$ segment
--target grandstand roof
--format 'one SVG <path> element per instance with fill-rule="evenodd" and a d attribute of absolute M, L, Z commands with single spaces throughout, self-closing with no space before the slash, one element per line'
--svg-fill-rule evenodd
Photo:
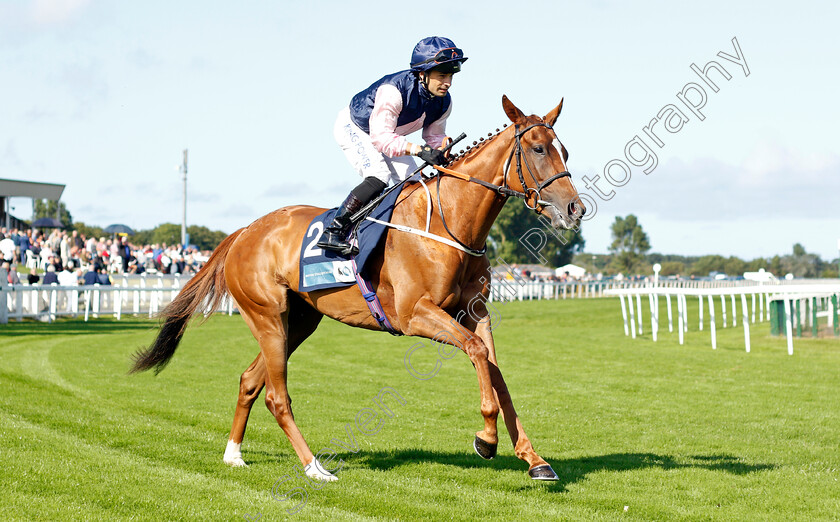
<path fill-rule="evenodd" d="M 38 199 L 46 199 L 58 201 L 63 193 L 66 185 L 5 179 L 0 178 L 0 197 L 26 197 Z"/>

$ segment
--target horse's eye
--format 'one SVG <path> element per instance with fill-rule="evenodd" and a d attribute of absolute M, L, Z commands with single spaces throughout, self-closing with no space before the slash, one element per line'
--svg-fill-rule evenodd
<path fill-rule="evenodd" d="M 545 152 L 545 150 L 542 145 L 537 145 L 534 147 L 534 151 L 539 154 L 544 154 Z"/>

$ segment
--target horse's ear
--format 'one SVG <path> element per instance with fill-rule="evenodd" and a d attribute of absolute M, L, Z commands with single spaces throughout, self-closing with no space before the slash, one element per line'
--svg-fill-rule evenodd
<path fill-rule="evenodd" d="M 506 95 L 503 95 L 502 100 L 503 109 L 509 118 L 513 123 L 517 123 L 519 120 L 524 118 L 525 116 L 520 109 L 519 109 L 508 99 Z"/>
<path fill-rule="evenodd" d="M 562 97 L 559 105 L 548 113 L 544 118 L 544 120 L 548 125 L 553 126 L 557 119 L 562 109 L 563 103 Z"/>

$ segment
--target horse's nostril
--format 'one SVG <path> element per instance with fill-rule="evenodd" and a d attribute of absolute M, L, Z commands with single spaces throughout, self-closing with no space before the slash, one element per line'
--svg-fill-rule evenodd
<path fill-rule="evenodd" d="M 574 218 L 578 218 L 582 217 L 585 213 L 586 209 L 581 205 L 577 205 L 573 202 L 569 202 L 568 208 L 569 216 Z"/>

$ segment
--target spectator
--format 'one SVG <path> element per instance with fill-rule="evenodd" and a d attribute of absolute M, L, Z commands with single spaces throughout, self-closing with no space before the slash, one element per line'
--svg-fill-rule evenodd
<path fill-rule="evenodd" d="M 26 262 L 26 253 L 31 247 L 31 230 L 24 233 L 20 234 L 19 241 L 19 262 Z"/>
<path fill-rule="evenodd" d="M 53 256 L 53 252 L 49 246 L 48 242 L 44 242 L 42 247 L 39 253 L 41 266 L 45 266 L 51 262 Z"/>
<path fill-rule="evenodd" d="M 170 274 L 170 268 L 172 264 L 172 260 L 169 256 L 169 249 L 160 254 L 160 263 L 161 267 L 160 271 L 165 274 Z"/>
<path fill-rule="evenodd" d="M 108 269 L 102 268 L 99 273 L 98 276 L 98 281 L 100 285 L 111 285 L 111 283 L 107 270 Z"/>
<path fill-rule="evenodd" d="M 59 272 L 63 270 L 63 264 L 62 260 L 59 256 L 54 254 L 47 263 L 54 266 L 56 272 Z"/>
<path fill-rule="evenodd" d="M 129 263 L 132 258 L 131 249 L 126 236 L 121 236 L 119 244 L 117 250 L 117 255 L 122 258 L 122 273 L 129 273 Z"/>
<path fill-rule="evenodd" d="M 146 254 L 143 248 L 138 248 L 134 254 L 134 261 L 130 262 L 129 267 L 129 272 L 132 273 L 141 274 L 145 272 L 145 265 L 147 258 Z"/>
<path fill-rule="evenodd" d="M 59 285 L 64 286 L 75 286 L 79 284 L 79 277 L 82 273 L 76 273 L 72 272 L 73 266 L 72 262 L 69 262 L 65 267 L 63 271 L 59 272 L 57 276 Z"/>
<path fill-rule="evenodd" d="M 31 268 L 29 273 L 27 277 L 28 284 L 31 285 L 38 284 L 40 280 L 40 276 L 37 274 L 37 270 L 35 268 Z"/>
<path fill-rule="evenodd" d="M 12 262 L 18 261 L 19 263 L 20 259 L 20 234 L 18 228 L 13 228 L 10 236 L 14 243 L 15 247 L 15 258 Z"/>
<path fill-rule="evenodd" d="M 62 264 L 66 266 L 70 259 L 70 244 L 66 232 L 62 232 L 59 247 L 59 251 L 62 262 Z"/>
<path fill-rule="evenodd" d="M 47 242 L 52 252 L 56 253 L 59 251 L 61 236 L 61 231 L 55 228 L 48 238 Z"/>
<path fill-rule="evenodd" d="M 92 285 L 100 283 L 96 267 L 93 263 L 89 265 L 89 272 L 85 273 L 82 279 L 85 285 Z"/>
<path fill-rule="evenodd" d="M 0 262 L 7 262 L 11 263 L 14 261 L 15 253 L 15 244 L 11 237 L 11 234 L 5 234 L 0 240 Z"/>
<path fill-rule="evenodd" d="M 20 285 L 21 283 L 15 265 L 9 265 L 9 263 L 4 263 L 4 267 L 8 273 L 7 280 L 8 284 L 13 285 Z"/>
<path fill-rule="evenodd" d="M 42 285 L 49 285 L 54 283 L 58 283 L 58 278 L 53 265 L 48 265 L 46 274 L 44 276 Z"/>
<path fill-rule="evenodd" d="M 72 246 L 74 246 L 79 250 L 83 249 L 84 247 L 84 242 L 83 238 L 79 236 L 79 234 L 77 230 L 73 230 L 72 233 Z"/>
<path fill-rule="evenodd" d="M 86 240 L 84 248 L 91 256 L 95 255 L 97 252 L 97 240 L 92 236 Z"/>

